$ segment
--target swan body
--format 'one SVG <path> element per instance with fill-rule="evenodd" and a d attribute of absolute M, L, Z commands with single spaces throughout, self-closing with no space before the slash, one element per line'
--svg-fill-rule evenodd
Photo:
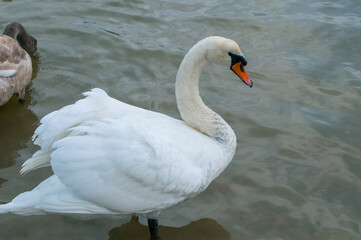
<path fill-rule="evenodd" d="M 9 203 L 0 206 L 0 213 L 10 212 L 25 215 L 52 213 L 73 214 L 95 214 L 118 215 L 142 214 L 155 219 L 159 211 L 198 194 L 204 190 L 229 164 L 235 152 L 236 144 L 236 137 L 232 129 L 221 117 L 206 106 L 200 98 L 198 90 L 198 81 L 203 68 L 211 62 L 227 65 L 231 64 L 230 52 L 242 57 L 240 49 L 234 41 L 220 37 L 209 37 L 200 41 L 187 53 L 178 70 L 176 82 L 176 94 L 177 102 L 183 121 L 172 118 L 163 114 L 132 106 L 108 96 L 105 91 L 97 88 L 85 93 L 85 98 L 73 104 L 51 113 L 44 117 L 35 132 L 33 141 L 42 148 L 23 164 L 22 174 L 40 167 L 51 166 L 54 174 L 31 191 L 20 194 Z M 251 86 L 251 81 L 240 76 L 246 83 Z"/>
<path fill-rule="evenodd" d="M 32 75 L 32 62 L 29 54 L 34 54 L 37 50 L 36 46 L 37 44 L 36 39 L 27 33 L 22 25 L 15 22 L 13 22 L 6 25 L 4 32 L 0 36 L 0 106 L 5 104 L 12 96 L 13 94 L 17 94 L 20 102 L 24 102 L 25 88 L 31 79 Z"/>

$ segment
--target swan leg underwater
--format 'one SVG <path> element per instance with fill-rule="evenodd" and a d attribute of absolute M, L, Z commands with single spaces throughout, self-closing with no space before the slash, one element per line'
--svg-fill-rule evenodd
<path fill-rule="evenodd" d="M 156 238 L 158 231 L 158 215 L 160 211 L 199 194 L 224 170 L 233 158 L 236 147 L 236 135 L 223 118 L 206 106 L 199 95 L 198 82 L 204 67 L 213 62 L 228 67 L 250 88 L 253 84 L 245 70 L 246 60 L 236 42 L 222 37 L 212 36 L 198 42 L 186 54 L 177 72 L 175 88 L 177 104 L 183 121 L 155 112 L 129 105 L 108 96 L 105 91 L 96 88 L 84 93 L 85 98 L 51 113 L 42 118 L 32 140 L 42 148 L 23 164 L 20 172 L 23 174 L 41 167 L 51 166 L 54 174 L 30 191 L 19 194 L 9 204 L 0 205 L 0 213 L 11 213 L 23 215 L 36 215 L 49 213 L 83 215 L 91 215 L 95 214 L 128 216 L 133 215 L 143 215 L 147 217 L 151 238 Z"/>
<path fill-rule="evenodd" d="M 12 97 L 13 93 L 18 95 L 19 102 L 23 104 L 25 101 L 25 89 L 32 76 L 32 63 L 30 55 L 34 55 L 37 51 L 37 40 L 26 32 L 25 28 L 19 23 L 15 22 L 11 22 L 6 25 L 2 35 L 0 33 L 0 106 L 5 104 Z"/>

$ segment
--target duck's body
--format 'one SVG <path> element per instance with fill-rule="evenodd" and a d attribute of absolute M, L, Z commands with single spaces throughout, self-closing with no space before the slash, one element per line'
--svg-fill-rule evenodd
<path fill-rule="evenodd" d="M 159 211 L 200 193 L 222 172 L 232 159 L 236 146 L 236 137 L 230 126 L 217 114 L 204 105 L 198 93 L 198 81 L 200 73 L 209 62 L 215 62 L 214 58 L 225 64 L 230 63 L 229 59 L 219 59 L 218 47 L 227 52 L 241 53 L 237 45 L 231 40 L 218 37 L 210 37 L 199 42 L 190 50 L 184 59 L 177 74 L 176 88 L 177 104 L 184 122 L 159 113 L 150 111 L 126 104 L 110 97 L 102 89 L 94 89 L 90 92 L 85 93 L 86 98 L 45 116 L 34 135 L 35 141 L 41 148 L 33 157 L 24 163 L 22 172 L 27 172 L 37 168 L 51 165 L 54 175 L 43 182 L 32 191 L 21 194 L 8 204 L 0 206 L 0 212 L 11 212 L 24 215 L 48 213 L 87 214 L 114 214 L 119 215 L 144 214 L 150 218 L 156 218 Z M 249 79 L 248 85 L 252 85 Z"/>
<path fill-rule="evenodd" d="M 36 40 L 26 32 L 22 25 L 13 22 L 8 24 L 5 28 L 4 33 L 0 35 L 0 106 L 5 104 L 12 96 L 13 94 L 17 94 L 20 102 L 24 102 L 25 89 L 32 77 L 32 62 L 29 53 L 34 54 L 36 51 Z"/>

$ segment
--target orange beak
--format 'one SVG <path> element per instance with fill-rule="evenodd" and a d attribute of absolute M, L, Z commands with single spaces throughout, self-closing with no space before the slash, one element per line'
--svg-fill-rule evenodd
<path fill-rule="evenodd" d="M 231 70 L 246 84 L 250 87 L 254 86 L 253 85 L 253 83 L 246 72 L 244 67 L 241 62 L 239 62 L 231 66 Z"/>
<path fill-rule="evenodd" d="M 244 66 L 248 65 L 247 64 L 247 62 L 243 55 L 234 54 L 230 52 L 228 53 L 231 58 L 231 65 L 230 69 L 238 76 L 240 77 L 242 81 L 250 87 L 254 86 L 253 85 L 253 83 L 246 72 Z"/>

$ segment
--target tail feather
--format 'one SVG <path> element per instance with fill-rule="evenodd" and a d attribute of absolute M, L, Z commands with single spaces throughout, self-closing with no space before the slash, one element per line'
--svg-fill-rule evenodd
<path fill-rule="evenodd" d="M 39 150 L 29 159 L 24 162 L 20 171 L 21 174 L 25 174 L 33 170 L 43 167 L 50 166 L 50 152 L 41 150 Z"/>
<path fill-rule="evenodd" d="M 19 206 L 11 202 L 7 204 L 0 205 L 0 214 L 11 213 L 12 213 L 25 216 L 32 215 L 44 215 L 45 213 L 37 209 L 29 207 L 23 206 Z"/>
<path fill-rule="evenodd" d="M 12 213 L 25 216 L 32 215 L 43 215 L 47 213 L 35 208 L 35 201 L 38 199 L 33 199 L 31 192 L 24 192 L 12 200 L 12 202 L 5 204 L 0 205 L 0 214 L 8 213 Z"/>
<path fill-rule="evenodd" d="M 6 204 L 4 204 L 0 205 L 0 214 L 8 213 L 11 212 L 11 207 L 10 205 L 9 207 L 10 203 Z"/>
<path fill-rule="evenodd" d="M 53 175 L 45 180 L 32 190 L 20 194 L 9 203 L 0 205 L 0 214 L 8 213 L 12 213 L 25 216 L 32 215 L 42 215 L 50 213 L 73 215 L 83 214 L 88 216 L 100 214 L 101 215 L 114 215 L 118 213 L 102 207 L 82 199 L 76 196 L 60 182 L 57 176 Z"/>

